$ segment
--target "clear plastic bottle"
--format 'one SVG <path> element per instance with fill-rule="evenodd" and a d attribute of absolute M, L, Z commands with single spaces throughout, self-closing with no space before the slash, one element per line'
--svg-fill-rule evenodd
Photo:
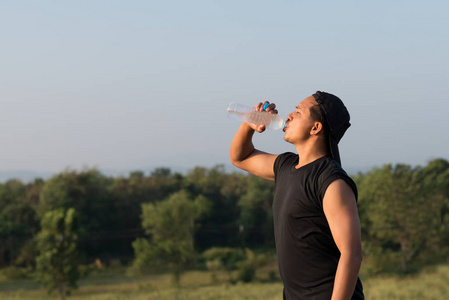
<path fill-rule="evenodd" d="M 258 125 L 265 125 L 268 129 L 276 130 L 283 129 L 285 125 L 285 121 L 281 117 L 276 114 L 272 114 L 268 112 L 258 112 L 253 108 L 242 104 L 234 103 L 230 103 L 227 109 L 227 117 L 233 119 L 237 120 L 241 122 L 245 122 L 252 123 Z M 266 108 L 267 104 L 263 107 Z"/>

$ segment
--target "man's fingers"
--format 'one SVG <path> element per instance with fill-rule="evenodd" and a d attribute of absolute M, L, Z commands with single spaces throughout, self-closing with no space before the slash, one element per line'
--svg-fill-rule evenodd
<path fill-rule="evenodd" d="M 255 129 L 258 133 L 260 133 L 264 132 L 266 128 L 265 125 L 257 125 Z"/>
<path fill-rule="evenodd" d="M 265 111 L 276 114 L 279 112 L 276 109 L 276 104 L 272 103 L 270 103 L 267 101 L 263 102 L 260 102 L 257 106 L 258 110 L 257 111 Z M 261 110 L 260 109 L 261 107 Z"/>

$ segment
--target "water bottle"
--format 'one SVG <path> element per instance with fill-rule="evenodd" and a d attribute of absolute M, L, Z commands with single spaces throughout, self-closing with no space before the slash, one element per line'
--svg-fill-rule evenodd
<path fill-rule="evenodd" d="M 265 125 L 268 129 L 276 130 L 283 129 L 285 125 L 285 121 L 281 117 L 276 114 L 272 114 L 266 111 L 260 112 L 257 111 L 253 108 L 242 104 L 234 103 L 230 103 L 227 109 L 227 117 L 233 119 L 237 120 L 241 122 L 245 122 L 252 123 L 258 125 Z M 269 104 L 266 103 L 264 106 L 264 111 Z"/>

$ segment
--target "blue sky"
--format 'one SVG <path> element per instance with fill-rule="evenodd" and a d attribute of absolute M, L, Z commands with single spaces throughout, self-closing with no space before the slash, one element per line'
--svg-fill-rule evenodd
<path fill-rule="evenodd" d="M 444 1 L 381 1 L 376 2 L 356 1 L 32 1 L 0 1 L 0 138 L 1 142 L 0 171 L 25 170 L 54 173 L 69 168 L 97 167 L 104 171 L 152 170 L 156 167 L 169 167 L 175 170 L 187 170 L 199 165 L 207 167 L 228 163 L 228 148 L 239 123 L 225 117 L 226 106 L 232 101 L 252 105 L 265 100 L 275 102 L 283 119 L 304 98 L 320 89 L 335 94 L 344 101 L 351 114 L 352 126 L 339 144 L 343 165 L 351 170 L 363 170 L 388 163 L 425 164 L 432 158 L 448 158 L 449 32 L 448 4 Z M 255 136 L 256 147 L 276 154 L 295 149 L 282 140 L 283 132 L 267 132 Z"/>

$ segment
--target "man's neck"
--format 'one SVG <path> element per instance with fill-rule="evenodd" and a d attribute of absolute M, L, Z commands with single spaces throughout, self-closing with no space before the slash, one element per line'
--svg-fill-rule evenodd
<path fill-rule="evenodd" d="M 299 161 L 297 165 L 295 166 L 297 169 L 314 161 L 324 156 L 329 154 L 328 150 L 325 144 L 321 143 L 317 142 L 319 143 L 309 143 L 304 145 L 300 145 L 296 146 L 296 149 L 299 157 Z"/>

